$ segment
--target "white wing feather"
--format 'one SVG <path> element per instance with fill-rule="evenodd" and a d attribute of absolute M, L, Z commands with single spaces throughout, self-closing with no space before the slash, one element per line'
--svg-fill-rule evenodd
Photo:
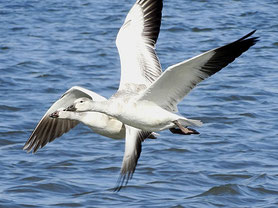
<path fill-rule="evenodd" d="M 223 68 L 232 62 L 244 52 L 248 50 L 251 46 L 255 44 L 258 38 L 246 38 L 252 35 L 256 31 L 252 31 L 252 32 L 243 37 L 236 41 L 222 47 L 217 48 L 206 52 L 202 54 L 185 61 L 172 66 L 165 70 L 162 75 L 145 90 L 137 100 L 147 100 L 155 103 L 161 107 L 169 111 L 177 111 L 177 104 L 199 83 L 203 80 L 209 77 Z"/>
<path fill-rule="evenodd" d="M 61 119 L 57 118 L 50 118 L 49 115 L 55 111 L 61 108 L 66 108 L 72 104 L 75 100 L 81 97 L 87 97 L 94 100 L 99 101 L 103 101 L 107 99 L 101 96 L 96 93 L 81 87 L 76 86 L 71 88 L 63 94 L 61 98 L 59 99 L 52 105 L 39 122 L 29 138 L 25 144 L 23 148 L 29 152 L 33 149 L 34 154 L 39 148 L 41 148 L 48 143 L 61 136 L 73 128 L 79 123 L 78 121 Z"/>
<path fill-rule="evenodd" d="M 125 126 L 126 130 L 125 149 L 121 170 L 121 175 L 118 181 L 117 188 L 116 186 L 115 191 L 119 191 L 122 187 L 122 186 L 127 184 L 129 180 L 130 179 L 131 179 L 136 168 L 137 163 L 141 153 L 141 143 L 148 137 L 152 134 L 152 132 L 148 132 L 126 125 Z"/>
<path fill-rule="evenodd" d="M 126 84 L 136 84 L 149 86 L 151 82 L 161 75 L 161 67 L 155 51 L 155 44 L 159 33 L 161 21 L 162 0 L 159 1 L 155 0 L 148 0 L 144 1 L 138 0 L 131 9 L 128 14 L 122 27 L 121 27 L 117 36 L 116 42 L 121 62 L 121 78 L 119 90 L 128 88 Z"/>

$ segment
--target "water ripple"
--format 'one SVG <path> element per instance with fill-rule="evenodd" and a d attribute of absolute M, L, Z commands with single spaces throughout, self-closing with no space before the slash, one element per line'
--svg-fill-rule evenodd
<path fill-rule="evenodd" d="M 0 8 L 1 23 L 0 50 L 0 115 L 1 119 L 0 130 L 1 175 L 0 180 L 0 207 L 180 207 L 200 208 L 215 207 L 277 207 L 278 191 L 277 152 L 278 124 L 277 55 L 277 9 L 275 1 L 213 1 L 199 0 L 185 3 L 181 0 L 171 1 L 164 1 L 163 16 L 160 35 L 156 47 L 163 69 L 210 49 L 220 46 L 238 38 L 254 29 L 259 29 L 256 33 L 261 41 L 226 68 L 196 87 L 179 105 L 180 113 L 190 118 L 203 120 L 204 125 L 197 130 L 202 134 L 193 136 L 173 135 L 167 131 L 161 132 L 157 140 L 144 142 L 136 171 L 128 186 L 117 193 L 113 192 L 120 170 L 124 149 L 124 140 L 115 140 L 96 135 L 88 128 L 81 125 L 47 145 L 36 154 L 26 154 L 22 149 L 25 142 L 38 122 L 50 105 L 72 86 L 80 85 L 110 98 L 117 89 L 120 78 L 120 63 L 115 42 L 115 38 L 128 10 L 136 0 L 121 2 L 106 0 L 101 1 L 75 0 L 68 2 L 61 0 L 37 1 L 1 1 Z"/>

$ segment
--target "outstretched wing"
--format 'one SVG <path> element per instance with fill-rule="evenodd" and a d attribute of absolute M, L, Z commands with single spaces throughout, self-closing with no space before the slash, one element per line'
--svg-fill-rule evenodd
<path fill-rule="evenodd" d="M 68 131 L 76 126 L 80 122 L 73 120 L 69 120 L 49 117 L 49 115 L 58 109 L 65 108 L 69 106 L 77 99 L 81 97 L 87 97 L 94 100 L 99 101 L 107 100 L 105 98 L 91 91 L 81 87 L 76 86 L 71 88 L 63 94 L 61 98 L 54 103 L 45 114 L 40 121 L 25 144 L 23 149 L 29 152 L 33 149 L 33 154 L 40 148 L 44 147 L 48 143 L 61 136 Z"/>
<path fill-rule="evenodd" d="M 132 178 L 133 174 L 135 171 L 138 160 L 140 156 L 141 150 L 141 144 L 147 137 L 151 136 L 152 132 L 148 132 L 126 125 L 125 126 L 126 130 L 125 151 L 122 164 L 121 170 L 121 174 L 118 180 L 117 187 L 116 185 L 115 191 L 119 191 L 123 186 L 127 184 L 130 179 Z"/>
<path fill-rule="evenodd" d="M 121 77 L 119 90 L 128 88 L 129 84 L 143 84 L 147 86 L 161 75 L 161 66 L 155 51 L 155 45 L 159 34 L 161 22 L 162 0 L 138 0 L 131 9 L 128 14 L 123 25 L 120 29 L 117 36 L 116 43 L 120 57 L 121 63 Z"/>
<path fill-rule="evenodd" d="M 243 37 L 236 41 L 224 46 L 211 50 L 185 61 L 169 67 L 164 73 L 143 92 L 139 99 L 140 100 L 147 100 L 155 103 L 165 109 L 169 111 L 177 111 L 177 104 L 199 83 L 203 80 L 209 77 L 219 71 L 233 61 L 257 42 L 258 38 L 248 38 L 256 31 L 252 31 L 252 32 Z"/>

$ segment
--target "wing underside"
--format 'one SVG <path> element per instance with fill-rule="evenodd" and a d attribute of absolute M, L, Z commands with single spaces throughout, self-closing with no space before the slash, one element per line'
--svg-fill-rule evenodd
<path fill-rule="evenodd" d="M 48 143 L 63 135 L 76 126 L 80 122 L 73 120 L 54 118 L 50 118 L 49 115 L 55 111 L 61 108 L 66 108 L 72 104 L 75 100 L 81 97 L 87 97 L 94 100 L 101 101 L 106 100 L 105 98 L 91 91 L 81 87 L 76 86 L 71 88 L 66 92 L 52 105 L 39 122 L 24 146 L 23 149 L 29 152 L 33 149 L 33 154 L 40 148 L 44 147 Z"/>
<path fill-rule="evenodd" d="M 257 37 L 249 38 L 255 31 L 252 32 L 243 37 L 236 41 L 226 45 L 209 51 L 185 61 L 169 67 L 163 74 L 144 91 L 139 100 L 147 100 L 155 103 L 160 106 L 169 111 L 177 111 L 177 105 L 197 84 L 219 71 L 233 61 L 257 42 Z"/>
<path fill-rule="evenodd" d="M 118 180 L 117 185 L 115 189 L 115 191 L 119 191 L 123 186 L 127 184 L 130 179 L 132 178 L 133 174 L 135 171 L 138 160 L 140 156 L 142 147 L 141 144 L 144 140 L 152 134 L 152 132 L 148 132 L 126 125 L 125 124 L 126 130 L 125 151 L 122 164 L 121 170 L 121 174 Z"/>
<path fill-rule="evenodd" d="M 127 88 L 126 84 L 143 84 L 147 86 L 161 75 L 161 66 L 155 51 L 155 44 L 159 35 L 161 20 L 162 0 L 138 0 L 131 9 L 127 16 L 123 25 L 120 29 L 116 40 L 116 44 L 119 52 L 121 63 L 121 78 L 119 90 L 125 89 Z"/>

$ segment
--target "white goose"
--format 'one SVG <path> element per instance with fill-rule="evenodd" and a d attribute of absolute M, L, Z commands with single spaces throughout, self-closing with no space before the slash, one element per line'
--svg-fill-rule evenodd
<path fill-rule="evenodd" d="M 141 152 L 141 142 L 148 138 L 155 138 L 155 133 L 144 131 L 125 125 L 113 118 L 104 114 L 88 112 L 85 114 L 75 113 L 67 114 L 61 111 L 73 103 L 76 99 L 80 102 L 84 102 L 84 100 L 105 101 L 106 99 L 89 90 L 79 87 L 74 87 L 69 90 L 57 101 L 53 104 L 40 121 L 24 146 L 24 149 L 35 152 L 47 144 L 76 126 L 81 121 L 98 133 L 106 136 L 116 138 L 126 136 L 126 143 L 125 152 L 121 172 L 121 176 L 119 181 L 120 185 L 117 190 L 121 188 L 124 182 L 129 180 L 135 170 L 136 165 Z M 122 74 L 121 81 L 124 87 L 129 87 L 129 92 L 138 94 L 145 89 L 155 80 L 160 76 L 162 72 L 160 64 L 154 50 L 155 44 L 159 33 L 161 21 L 162 0 L 138 0 L 128 14 L 123 25 L 118 34 L 116 42 L 120 54 L 122 69 L 126 72 Z M 171 128 L 172 133 L 184 134 L 179 129 Z M 129 67 L 132 63 L 134 64 L 132 69 Z"/>
<path fill-rule="evenodd" d="M 75 100 L 79 98 L 105 102 L 106 98 L 105 98 L 92 91 L 81 87 L 75 86 L 64 93 L 64 95 L 52 105 L 39 122 L 22 149 L 29 151 L 33 150 L 33 154 L 40 148 L 44 147 L 48 143 L 61 136 L 73 128 L 81 122 L 88 126 L 96 133 L 113 138 L 125 138 L 126 133 L 124 125 L 116 119 L 101 113 L 91 112 L 82 113 L 82 114 L 74 112 L 62 112 L 57 111 L 72 105 Z M 142 45 L 140 50 L 150 50 L 147 48 L 156 43 L 160 27 L 162 3 L 161 1 L 138 1 L 128 15 L 124 24 L 121 28 L 117 37 L 117 45 L 121 57 L 121 61 L 126 63 L 126 66 L 130 64 L 128 59 L 122 57 L 125 57 L 127 53 L 134 59 L 137 54 L 134 50 L 136 50 L 133 45 L 134 51 L 127 52 L 130 48 L 137 38 L 141 38 L 140 30 L 137 36 L 132 37 L 134 32 L 137 33 L 137 26 L 144 28 L 146 34 L 152 31 L 149 35 L 152 37 L 144 39 L 153 43 L 149 46 Z M 136 71 L 131 71 L 127 80 L 135 75 L 138 80 L 137 83 L 144 85 L 144 88 L 161 75 L 160 65 L 157 59 L 155 64 L 158 65 L 154 70 L 150 69 L 143 70 L 138 68 Z M 141 13 L 140 9 L 145 9 L 144 11 L 148 16 L 149 20 L 145 21 Z M 155 138 L 156 134 L 148 132 L 147 138 Z M 141 53 L 141 57 L 137 57 L 140 61 L 149 57 Z M 174 133 L 181 133 L 174 128 L 170 130 Z M 131 25 L 130 23 L 131 19 L 133 19 Z"/>
<path fill-rule="evenodd" d="M 108 101 L 100 101 L 88 100 L 84 102 L 77 100 L 66 110 L 73 111 L 88 111 L 100 112 L 115 117 L 126 125 L 126 140 L 125 153 L 121 172 L 122 176 L 118 190 L 120 189 L 124 181 L 130 179 L 135 169 L 141 150 L 141 143 L 150 132 L 173 128 L 178 128 L 185 134 L 197 133 L 195 130 L 187 128 L 187 126 L 200 126 L 202 121 L 191 120 L 177 114 L 177 105 L 198 83 L 219 71 L 233 61 L 257 42 L 257 38 L 247 38 L 255 32 L 255 30 L 236 41 L 229 44 L 206 52 L 181 63 L 172 66 L 165 70 L 160 77 L 156 79 L 161 70 L 159 62 L 155 52 L 155 44 L 159 30 L 162 4 L 162 0 L 138 0 L 129 13 L 122 28 L 120 30 L 117 39 L 117 46 L 120 54 L 121 62 L 121 79 L 118 91 Z M 143 73 L 146 76 L 139 76 Z"/>
<path fill-rule="evenodd" d="M 124 124 L 118 120 L 112 117 L 102 113 L 94 112 L 75 112 L 65 111 L 66 108 L 71 105 L 78 99 L 83 100 L 90 100 L 103 101 L 107 99 L 98 94 L 94 92 L 79 86 L 74 86 L 64 93 L 48 110 L 39 122 L 24 146 L 23 149 L 29 152 L 33 149 L 33 153 L 36 153 L 39 148 L 43 148 L 46 144 L 51 142 L 57 138 L 68 132 L 80 123 L 89 126 L 93 132 L 107 137 L 117 139 L 121 139 L 125 138 L 126 133 Z M 152 133 L 147 137 L 151 139 L 155 139 L 158 134 Z M 169 130 L 172 131 L 170 132 L 179 134 L 180 132 L 174 128 Z"/>
<path fill-rule="evenodd" d="M 72 112 L 67 112 L 60 113 L 56 110 L 60 109 L 64 109 L 71 105 L 76 99 L 81 98 L 94 99 L 92 100 L 103 101 L 107 99 L 94 92 L 81 87 L 76 86 L 71 88 L 67 91 L 52 105 L 39 122 L 29 138 L 25 144 L 23 148 L 29 152 L 33 149 L 33 154 L 40 148 L 44 147 L 48 143 L 61 136 L 73 128 L 81 122 L 86 125 L 90 127 L 94 132 L 111 138 L 116 138 L 116 139 L 125 137 L 125 129 L 123 124 L 118 120 L 106 115 L 101 113 L 87 112 L 82 113 Z M 58 117 L 62 119 L 52 119 Z"/>

